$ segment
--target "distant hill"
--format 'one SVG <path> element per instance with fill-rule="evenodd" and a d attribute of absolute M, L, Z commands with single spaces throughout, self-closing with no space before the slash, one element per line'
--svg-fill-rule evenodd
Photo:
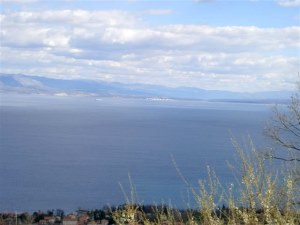
<path fill-rule="evenodd" d="M 118 96 L 125 97 L 148 98 L 163 98 L 186 99 L 191 99 L 223 101 L 272 102 L 281 102 L 289 99 L 292 93 L 291 91 L 279 91 L 261 92 L 253 93 L 212 90 L 206 90 L 190 87 L 182 87 L 172 88 L 158 85 L 138 84 L 129 84 L 114 82 L 109 82 L 89 80 L 71 80 L 55 79 L 43 77 L 18 74 L 0 74 L 0 91 L 2 92 L 33 93 L 38 93 L 56 95 L 70 95 L 105 96 Z"/>

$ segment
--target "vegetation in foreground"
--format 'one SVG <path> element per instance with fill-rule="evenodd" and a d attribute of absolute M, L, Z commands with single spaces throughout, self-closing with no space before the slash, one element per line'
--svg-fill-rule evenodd
<path fill-rule="evenodd" d="M 220 184 L 216 175 L 208 168 L 208 180 L 199 180 L 198 187 L 190 187 L 190 190 L 193 195 L 197 205 L 197 209 L 181 211 L 168 207 L 153 207 L 152 213 L 145 212 L 142 207 L 134 203 L 135 196 L 133 192 L 128 200 L 127 204 L 112 211 L 112 216 L 116 224 L 147 224 L 151 225 L 168 224 L 201 224 L 214 225 L 233 224 L 231 225 L 246 224 L 252 225 L 261 224 L 293 224 L 297 225 L 300 224 L 299 191 L 299 182 L 294 178 L 292 173 L 289 173 L 289 168 L 281 168 L 281 173 L 277 170 L 257 152 L 253 147 L 247 155 L 242 151 L 235 141 L 235 146 L 238 150 L 240 162 L 239 169 L 241 173 L 236 176 L 241 178 L 236 185 L 230 184 L 225 187 Z M 220 203 L 224 203 L 222 207 L 218 207 Z"/>

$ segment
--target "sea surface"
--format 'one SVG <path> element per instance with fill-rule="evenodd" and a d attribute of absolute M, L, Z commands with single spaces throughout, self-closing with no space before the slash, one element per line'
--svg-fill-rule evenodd
<path fill-rule="evenodd" d="M 170 203 L 174 206 L 183 208 L 192 202 L 188 187 L 183 181 L 177 170 L 194 186 L 199 180 L 207 178 L 207 167 L 213 168 L 223 184 L 233 183 L 234 177 L 227 164 L 235 162 L 235 150 L 230 139 L 235 137 L 242 146 L 248 146 L 248 139 L 250 135 L 258 148 L 262 148 L 266 143 L 263 130 L 270 115 L 272 105 L 243 103 L 230 103 L 195 101 L 147 99 L 105 98 L 98 99 L 91 97 L 54 97 L 34 95 L 23 95 L 1 94 L 0 103 L 0 211 L 34 211 L 60 208 L 70 212 L 80 208 L 85 209 L 100 208 L 106 205 L 118 205 L 126 202 L 124 191 L 129 197 L 131 189 L 130 180 L 137 196 L 137 201 L 144 204 Z"/>

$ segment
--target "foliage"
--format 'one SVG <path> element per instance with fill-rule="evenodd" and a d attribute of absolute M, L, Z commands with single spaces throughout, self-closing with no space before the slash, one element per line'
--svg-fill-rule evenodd
<path fill-rule="evenodd" d="M 200 224 L 219 225 L 228 224 L 232 225 L 236 224 L 247 224 L 251 225 L 262 224 L 300 224 L 300 211 L 298 205 L 294 203 L 300 193 L 296 186 L 296 182 L 288 173 L 280 174 L 280 170 L 275 170 L 270 164 L 266 165 L 266 162 L 256 150 L 253 144 L 250 144 L 250 150 L 244 151 L 235 140 L 234 145 L 237 150 L 240 165 L 237 169 L 239 179 L 236 185 L 230 184 L 224 187 L 220 183 L 214 172 L 208 167 L 208 179 L 199 181 L 197 188 L 189 185 L 191 191 L 197 204 L 197 208 L 185 211 L 184 213 L 171 207 L 153 207 L 153 214 L 146 213 L 139 205 L 135 203 L 133 198 L 124 205 L 112 212 L 114 220 L 117 224 L 151 224 L 155 225 L 164 224 L 186 224 L 193 225 Z M 221 207 L 217 207 L 221 202 L 225 204 Z"/>

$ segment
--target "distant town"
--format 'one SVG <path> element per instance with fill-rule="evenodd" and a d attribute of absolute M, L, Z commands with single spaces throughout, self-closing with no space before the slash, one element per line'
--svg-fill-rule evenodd
<path fill-rule="evenodd" d="M 0 213 L 0 225 L 23 225 L 27 224 L 46 225 L 104 225 L 113 224 L 113 222 L 109 208 L 104 208 L 100 210 L 78 210 L 74 212 L 66 214 L 63 210 L 59 209 L 55 210 L 48 210 L 47 212 L 37 211 L 32 213 L 24 212 L 25 213 L 10 212 Z"/>
<path fill-rule="evenodd" d="M 117 207 L 108 207 L 106 206 L 101 209 L 89 210 L 79 209 L 71 213 L 66 213 L 61 209 L 42 211 L 37 211 L 32 213 L 24 212 L 4 212 L 0 213 L 0 225 L 75 225 L 104 225 L 121 224 L 132 224 L 144 224 L 143 222 L 139 223 L 131 223 L 131 221 L 143 221 L 145 218 L 149 221 L 155 221 L 159 213 L 162 224 L 169 224 L 166 214 L 172 212 L 174 216 L 179 215 L 183 222 L 189 218 L 188 217 L 191 213 L 196 217 L 200 216 L 198 210 L 187 209 L 185 210 L 171 209 L 167 206 L 163 205 L 158 206 L 148 205 L 132 205 L 124 204 Z M 176 222 L 176 225 L 182 225 L 185 223 L 181 222 Z M 117 216 L 119 223 L 114 222 Z M 222 209 L 227 210 L 224 205 Z"/>

